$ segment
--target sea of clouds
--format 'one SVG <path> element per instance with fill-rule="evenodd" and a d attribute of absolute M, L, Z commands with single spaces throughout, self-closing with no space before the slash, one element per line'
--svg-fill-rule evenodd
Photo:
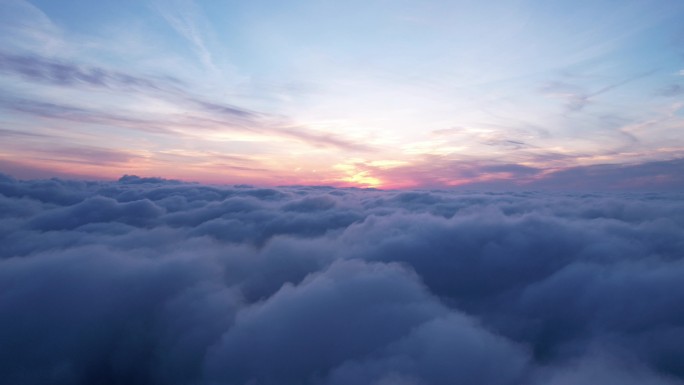
<path fill-rule="evenodd" d="M 467 384 L 576 385 L 684 384 L 684 194 L 605 194 L 475 193 L 446 191 L 387 191 L 317 187 L 258 188 L 247 186 L 219 187 L 127 175 L 117 182 L 50 180 L 20 181 L 0 174 L 0 384 L 153 384 L 350 385 Z"/>

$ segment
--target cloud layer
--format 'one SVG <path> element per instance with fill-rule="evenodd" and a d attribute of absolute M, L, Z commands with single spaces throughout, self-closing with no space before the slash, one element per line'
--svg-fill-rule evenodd
<path fill-rule="evenodd" d="M 58 179 L 23 181 L 0 175 L 0 377 L 7 384 L 450 384 L 684 384 L 684 262 L 684 205 L 680 194 L 637 195 L 486 194 L 427 191 L 400 192 L 316 187 L 255 188 L 250 186 L 219 187 L 129 176 L 114 182 L 83 182 Z"/>

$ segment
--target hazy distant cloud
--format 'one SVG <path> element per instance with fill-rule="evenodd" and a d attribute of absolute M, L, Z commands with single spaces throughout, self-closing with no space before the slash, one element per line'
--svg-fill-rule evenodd
<path fill-rule="evenodd" d="M 678 191 L 684 188 L 684 175 L 681 171 L 684 167 L 684 159 L 673 159 L 675 160 L 650 162 L 639 164 L 609 164 L 573 167 L 550 173 L 528 185 L 528 187 L 549 188 L 560 190 L 630 190 L 639 190 L 643 191 L 654 190 L 663 190 Z"/>
<path fill-rule="evenodd" d="M 177 180 L 168 179 L 157 177 L 141 177 L 134 175 L 124 175 L 117 181 L 121 184 L 178 184 L 183 183 Z"/>
<path fill-rule="evenodd" d="M 502 164 L 498 165 L 485 166 L 481 168 L 481 171 L 487 173 L 498 173 L 500 172 L 509 173 L 518 177 L 528 176 L 535 175 L 539 174 L 542 170 L 537 168 L 521 165 L 515 164 Z"/>
<path fill-rule="evenodd" d="M 103 147 L 87 146 L 64 146 L 54 145 L 46 148 L 36 148 L 35 150 L 39 151 L 45 160 L 57 160 L 78 163 L 90 164 L 109 165 L 123 164 L 141 158 L 127 151 L 111 149 Z"/>
<path fill-rule="evenodd" d="M 481 162 L 454 160 L 443 157 L 432 156 L 410 165 L 400 166 L 385 170 L 373 169 L 373 175 L 385 180 L 409 182 L 414 185 L 425 186 L 436 188 L 453 187 L 499 191 L 504 190 L 593 191 L 678 191 L 684 188 L 684 176 L 680 171 L 684 165 L 684 160 L 680 158 L 664 161 L 657 161 L 633 164 L 607 164 L 567 167 L 554 169 L 528 166 L 512 163 L 496 163 L 482 164 Z M 539 154 L 539 161 L 568 160 L 564 154 Z"/>

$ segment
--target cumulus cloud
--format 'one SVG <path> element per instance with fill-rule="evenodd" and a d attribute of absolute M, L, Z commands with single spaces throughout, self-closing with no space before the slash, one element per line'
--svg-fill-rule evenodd
<path fill-rule="evenodd" d="M 128 175 L 115 182 L 85 182 L 56 179 L 20 181 L 0 174 L 0 378 L 11 384 L 445 384 L 463 383 L 494 384 L 684 384 L 684 225 L 684 206 L 681 194 L 649 194 L 469 193 L 449 191 L 389 191 L 308 187 L 212 186 Z"/>

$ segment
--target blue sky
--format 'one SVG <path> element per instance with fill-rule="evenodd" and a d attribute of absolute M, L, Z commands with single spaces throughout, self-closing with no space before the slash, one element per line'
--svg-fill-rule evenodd
<path fill-rule="evenodd" d="M 223 183 L 356 185 L 373 187 L 542 186 L 563 175 L 590 174 L 595 170 L 617 169 L 623 177 L 620 186 L 653 185 L 653 181 L 680 181 L 684 147 L 684 3 L 677 1 L 309 1 L 8 1 L 0 1 L 0 136 L 0 170 L 20 177 L 69 176 L 111 179 L 127 173 Z M 629 176 L 652 163 L 659 165 L 657 175 L 634 182 Z"/>

